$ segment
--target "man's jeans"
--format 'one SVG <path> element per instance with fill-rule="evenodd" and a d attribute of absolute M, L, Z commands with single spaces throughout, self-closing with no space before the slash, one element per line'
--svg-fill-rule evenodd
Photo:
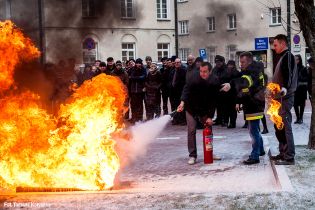
<path fill-rule="evenodd" d="M 195 118 L 188 112 L 186 110 L 187 131 L 188 129 L 187 137 L 188 141 L 188 145 L 189 157 L 197 157 L 196 139 L 196 130 L 197 122 Z"/>
<path fill-rule="evenodd" d="M 251 137 L 252 141 L 252 151 L 250 157 L 250 158 L 255 160 L 259 160 L 259 156 L 264 152 L 263 141 L 262 137 L 260 133 L 260 126 L 259 128 L 260 123 L 260 119 L 256 119 L 258 120 L 252 120 L 248 121 L 248 125 L 249 133 Z"/>
<path fill-rule="evenodd" d="M 275 133 L 277 138 L 279 142 L 279 150 L 280 154 L 283 158 L 287 160 L 291 160 L 294 159 L 295 153 L 295 148 L 293 134 L 291 125 L 292 123 L 292 117 L 291 110 L 293 106 L 294 102 L 294 96 L 288 98 L 284 98 L 281 103 L 281 105 L 282 105 L 280 109 L 279 114 L 282 118 L 283 119 L 284 127 L 282 130 L 278 130 L 275 125 Z"/>

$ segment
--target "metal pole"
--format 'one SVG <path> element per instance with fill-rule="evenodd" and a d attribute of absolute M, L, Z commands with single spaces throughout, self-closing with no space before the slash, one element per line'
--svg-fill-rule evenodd
<path fill-rule="evenodd" d="M 174 7 L 175 23 L 175 53 L 177 57 L 178 55 L 178 15 L 177 4 L 177 0 L 174 0 Z"/>
<path fill-rule="evenodd" d="M 290 53 L 291 51 L 291 5 L 290 0 L 287 0 L 287 33 L 288 45 L 288 49 Z"/>
<path fill-rule="evenodd" d="M 12 9 L 11 4 L 11 0 L 8 0 L 4 3 L 6 3 L 5 7 L 6 5 L 6 19 L 7 19 L 11 20 L 12 14 L 11 15 Z"/>
<path fill-rule="evenodd" d="M 40 62 L 42 66 L 44 63 L 44 55 L 43 38 L 44 34 L 43 29 L 43 23 L 42 19 L 43 21 L 42 12 L 42 0 L 38 0 L 38 13 L 39 29 L 39 48 L 41 53 Z"/>

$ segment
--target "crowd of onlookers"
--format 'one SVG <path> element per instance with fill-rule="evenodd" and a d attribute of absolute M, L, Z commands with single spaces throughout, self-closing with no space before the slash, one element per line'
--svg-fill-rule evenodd
<path fill-rule="evenodd" d="M 130 109 L 124 117 L 132 123 L 145 120 L 149 120 L 169 113 L 168 103 L 172 111 L 176 110 L 180 103 L 182 91 L 186 83 L 194 72 L 199 71 L 200 64 L 204 61 L 199 57 L 195 58 L 192 54 L 187 57 L 187 62 L 183 63 L 178 57 L 174 56 L 170 58 L 164 57 L 159 64 L 153 62 L 151 57 L 147 56 L 144 61 L 140 58 L 127 60 L 126 62 L 116 61 L 112 57 L 108 57 L 106 61 L 96 60 L 93 65 L 86 65 L 83 69 L 75 68 L 75 61 L 70 58 L 67 63 L 62 61 L 56 66 L 47 64 L 46 68 L 53 68 L 56 75 L 56 90 L 53 94 L 52 99 L 58 99 L 67 98 L 67 91 L 60 91 L 68 89 L 69 81 L 76 83 L 80 86 L 83 82 L 103 73 L 105 74 L 119 77 L 128 90 L 128 101 Z M 223 127 L 232 128 L 236 127 L 237 112 L 235 108 L 236 102 L 236 95 L 232 92 L 218 92 L 218 97 L 213 99 L 216 101 L 216 117 L 214 125 L 220 125 Z M 303 116 L 309 81 L 309 71 L 302 64 L 301 56 L 297 55 L 296 59 L 299 71 L 299 87 L 296 93 L 296 98 L 294 106 L 297 117 L 296 123 L 303 123 Z M 217 55 L 214 62 L 215 64 L 211 72 L 218 77 L 221 84 L 227 83 L 239 76 L 239 71 L 234 60 L 230 60 L 226 62 L 223 56 Z M 185 113 L 177 113 L 172 120 L 172 125 L 186 125 Z M 266 118 L 262 118 L 263 128 L 262 133 L 268 133 Z M 310 68 L 314 67 L 313 61 L 309 59 Z M 248 127 L 245 120 L 244 128 Z M 265 79 L 267 82 L 268 78 L 265 74 Z M 75 74 L 73 74 L 73 69 L 75 69 Z"/>

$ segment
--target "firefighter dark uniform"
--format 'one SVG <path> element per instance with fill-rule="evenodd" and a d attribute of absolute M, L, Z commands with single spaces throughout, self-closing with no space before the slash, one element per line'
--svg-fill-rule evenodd
<path fill-rule="evenodd" d="M 261 64 L 256 62 L 252 62 L 246 69 L 241 72 L 241 77 L 231 81 L 231 87 L 236 89 L 234 90 L 238 93 L 237 96 L 238 104 L 242 104 L 246 119 L 249 123 L 248 127 L 250 135 L 252 139 L 252 151 L 248 161 L 253 163 L 248 163 L 244 161 L 245 164 L 259 163 L 259 156 L 264 155 L 265 153 L 263 145 L 263 140 L 260 131 L 259 124 L 264 115 L 264 93 L 265 89 L 264 84 L 265 83 Z"/>

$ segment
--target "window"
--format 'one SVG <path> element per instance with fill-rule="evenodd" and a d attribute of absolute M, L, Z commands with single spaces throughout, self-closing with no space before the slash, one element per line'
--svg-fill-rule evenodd
<path fill-rule="evenodd" d="M 179 51 L 179 58 L 183 61 L 187 61 L 187 58 L 190 53 L 190 49 L 188 48 L 180 48 Z"/>
<path fill-rule="evenodd" d="M 121 0 L 121 17 L 124 18 L 134 18 L 134 10 L 133 6 L 134 6 L 133 0 Z"/>
<path fill-rule="evenodd" d="M 215 31 L 215 17 L 210 17 L 206 18 L 208 19 L 208 31 L 210 32 Z"/>
<path fill-rule="evenodd" d="M 157 45 L 158 61 L 162 60 L 160 59 L 164 57 L 169 57 L 170 55 L 169 46 L 171 45 L 168 43 L 158 43 Z"/>
<path fill-rule="evenodd" d="M 82 0 L 82 17 L 96 17 L 97 14 L 96 13 L 97 4 L 96 6 L 96 0 Z"/>
<path fill-rule="evenodd" d="M 169 0 L 158 0 L 156 1 L 157 3 L 157 19 L 161 20 L 165 19 L 169 19 Z"/>
<path fill-rule="evenodd" d="M 135 50 L 135 43 L 122 43 L 122 61 L 124 61 L 124 62 L 130 59 L 135 59 L 136 55 Z"/>
<path fill-rule="evenodd" d="M 216 47 L 208 47 L 207 50 L 208 57 L 208 61 L 210 62 L 213 67 L 214 65 L 214 63 L 216 62 L 214 62 L 216 54 Z"/>
<path fill-rule="evenodd" d="M 271 25 L 281 25 L 281 8 L 271 8 L 270 11 Z"/>
<path fill-rule="evenodd" d="M 184 20 L 186 21 L 179 21 L 179 34 L 182 35 L 187 35 L 189 33 L 188 26 L 188 22 L 189 24 L 188 20 Z"/>
<path fill-rule="evenodd" d="M 236 58 L 237 46 L 235 45 L 228 45 L 227 48 L 227 58 L 230 60 L 234 60 L 235 62 Z"/>
<path fill-rule="evenodd" d="M 229 14 L 228 17 L 228 29 L 231 30 L 235 30 L 236 28 L 236 14 Z"/>
<path fill-rule="evenodd" d="M 83 54 L 83 63 L 86 64 L 93 64 L 98 58 L 98 54 L 97 56 L 98 50 L 98 46 L 96 41 L 92 38 L 89 37 L 85 39 L 82 44 Z"/>

